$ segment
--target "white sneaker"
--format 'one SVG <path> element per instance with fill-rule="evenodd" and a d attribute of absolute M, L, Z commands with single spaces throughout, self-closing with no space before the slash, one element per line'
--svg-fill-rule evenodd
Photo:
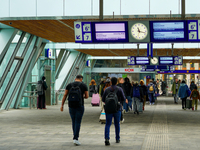
<path fill-rule="evenodd" d="M 153 105 L 151 103 L 148 105 Z"/>
<path fill-rule="evenodd" d="M 125 108 L 123 111 L 124 115 L 126 112 Z"/>
<path fill-rule="evenodd" d="M 152 103 L 153 105 L 155 104 L 153 103 Z"/>
<path fill-rule="evenodd" d="M 123 123 L 124 123 L 125 119 L 124 121 L 124 117 L 122 121 L 120 122 Z"/>
<path fill-rule="evenodd" d="M 79 146 L 82 144 L 77 140 L 74 140 L 74 145 Z"/>

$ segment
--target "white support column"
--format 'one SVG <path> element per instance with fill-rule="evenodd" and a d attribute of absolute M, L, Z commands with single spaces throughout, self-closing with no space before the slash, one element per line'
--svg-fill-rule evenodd
<path fill-rule="evenodd" d="M 187 79 L 186 84 L 189 85 L 190 85 L 190 76 L 192 75 L 188 74 L 186 75 Z M 186 63 L 186 69 L 189 70 L 190 70 L 190 63 Z"/>

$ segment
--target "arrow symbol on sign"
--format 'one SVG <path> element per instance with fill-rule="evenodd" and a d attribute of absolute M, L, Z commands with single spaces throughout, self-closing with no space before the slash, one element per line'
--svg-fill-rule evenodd
<path fill-rule="evenodd" d="M 80 35 L 76 35 L 76 39 L 80 39 Z"/>

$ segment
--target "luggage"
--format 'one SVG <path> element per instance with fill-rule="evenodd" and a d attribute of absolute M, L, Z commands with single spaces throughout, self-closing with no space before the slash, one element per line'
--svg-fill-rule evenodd
<path fill-rule="evenodd" d="M 91 105 L 94 106 L 99 106 L 100 104 L 100 99 L 99 94 L 93 94 L 92 97 Z"/>
<path fill-rule="evenodd" d="M 192 100 L 187 99 L 186 102 L 186 108 L 190 109 L 191 107 L 192 109 Z"/>
<path fill-rule="evenodd" d="M 104 109 L 101 111 L 101 113 L 99 118 L 99 122 L 101 122 L 103 124 L 107 123 L 106 122 L 106 117 Z"/>

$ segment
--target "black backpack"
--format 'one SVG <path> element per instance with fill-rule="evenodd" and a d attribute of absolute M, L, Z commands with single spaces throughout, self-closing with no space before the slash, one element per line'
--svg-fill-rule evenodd
<path fill-rule="evenodd" d="M 117 94 L 116 94 L 118 90 L 118 87 L 115 87 L 117 88 L 113 91 L 110 90 L 107 96 L 106 95 L 104 110 L 105 108 L 105 113 L 110 114 L 112 114 L 118 112 L 119 107 Z"/>
<path fill-rule="evenodd" d="M 81 83 L 77 83 L 79 84 L 75 86 L 74 82 L 73 84 L 72 82 L 72 86 L 70 90 L 69 89 L 68 103 L 69 107 L 78 107 L 82 106 L 82 98 L 81 91 L 80 87 Z"/>
<path fill-rule="evenodd" d="M 43 95 L 44 94 L 43 81 L 41 79 L 39 82 L 38 80 L 37 87 L 37 91 L 38 95 Z"/>

